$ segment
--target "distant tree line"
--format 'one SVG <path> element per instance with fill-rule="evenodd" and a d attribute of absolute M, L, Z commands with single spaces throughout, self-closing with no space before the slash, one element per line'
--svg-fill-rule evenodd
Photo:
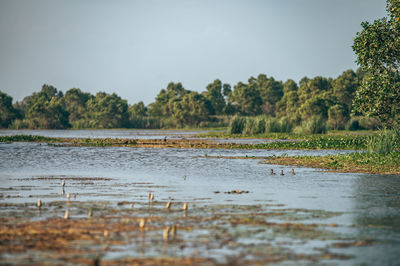
<path fill-rule="evenodd" d="M 110 94 L 101 91 L 95 95 L 83 92 L 77 88 L 72 88 L 64 94 L 51 85 L 43 85 L 41 90 L 13 104 L 11 97 L 0 91 L 0 127 L 5 128 L 55 129 L 76 128 L 153 128 L 198 127 L 227 125 L 233 116 L 263 116 L 278 118 L 285 118 L 288 123 L 295 126 L 318 117 L 326 121 L 330 129 L 349 129 L 372 128 L 378 126 L 378 121 L 357 117 L 362 114 L 353 111 L 353 99 L 365 75 L 361 70 L 347 70 L 335 79 L 322 77 L 304 78 L 300 80 L 299 84 L 290 79 L 285 82 L 276 80 L 263 74 L 248 79 L 247 83 L 239 82 L 232 88 L 229 84 L 223 83 L 218 79 L 207 85 L 206 90 L 200 93 L 185 89 L 181 83 L 169 83 L 167 87 L 159 92 L 154 102 L 146 106 L 142 101 L 132 105 L 114 93 Z"/>

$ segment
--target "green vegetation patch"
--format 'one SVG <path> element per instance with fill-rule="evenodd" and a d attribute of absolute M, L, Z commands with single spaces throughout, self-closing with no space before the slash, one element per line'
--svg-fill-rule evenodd
<path fill-rule="evenodd" d="M 400 152 L 394 152 L 385 154 L 361 152 L 355 153 L 324 156 L 305 156 L 283 157 L 270 157 L 264 162 L 273 164 L 301 166 L 326 169 L 343 172 L 382 174 L 391 174 L 400 175 Z"/>
<path fill-rule="evenodd" d="M 14 135 L 12 136 L 0 136 L 0 142 L 43 142 L 56 142 L 60 140 L 57 138 L 53 138 L 41 136 L 27 135 Z"/>

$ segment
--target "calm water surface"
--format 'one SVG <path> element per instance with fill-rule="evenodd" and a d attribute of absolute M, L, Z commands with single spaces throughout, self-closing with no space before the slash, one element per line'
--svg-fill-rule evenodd
<path fill-rule="evenodd" d="M 331 173 L 309 168 L 295 168 L 296 176 L 289 175 L 290 167 L 263 164 L 257 159 L 236 159 L 210 158 L 210 156 L 241 156 L 304 155 L 334 154 L 347 151 L 299 151 L 196 149 L 164 149 L 113 147 L 55 147 L 47 144 L 27 143 L 0 143 L 0 202 L 24 202 L 35 203 L 38 197 L 46 196 L 46 201 L 60 198 L 60 181 L 51 177 L 98 177 L 111 178 L 112 182 L 102 181 L 92 184 L 71 181 L 66 188 L 69 193 L 77 193 L 79 200 L 107 200 L 113 202 L 128 200 L 143 202 L 147 201 L 147 192 L 152 190 L 159 200 L 172 200 L 187 201 L 198 206 L 218 204 L 228 204 L 251 205 L 267 202 L 281 205 L 287 208 L 300 208 L 342 213 L 335 217 L 318 221 L 318 223 L 336 223 L 340 226 L 331 230 L 358 239 L 370 239 L 379 243 L 371 246 L 355 247 L 340 249 L 341 253 L 353 255 L 354 259 L 337 262 L 341 264 L 354 264 L 365 263 L 375 265 L 396 265 L 400 260 L 400 176 L 384 176 L 363 174 Z M 110 130 L 112 131 L 41 131 L 39 135 L 59 137 L 136 137 L 145 135 L 150 138 L 167 135 L 165 131 L 141 131 L 131 132 Z M 248 190 L 249 194 L 233 195 L 222 192 L 237 190 Z M 319 244 L 311 242 L 305 245 L 293 246 L 294 249 L 307 249 Z M 271 168 L 279 173 L 282 169 L 286 175 L 268 175 Z M 181 132 L 173 132 L 176 137 L 183 136 Z M 317 222 L 310 218 L 309 223 Z"/>

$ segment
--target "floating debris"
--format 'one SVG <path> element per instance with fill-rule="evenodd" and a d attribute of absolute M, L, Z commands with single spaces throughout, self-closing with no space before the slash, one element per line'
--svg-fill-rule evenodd
<path fill-rule="evenodd" d="M 64 219 L 68 220 L 69 218 L 69 213 L 67 209 L 64 216 Z"/>
<path fill-rule="evenodd" d="M 70 193 L 67 193 L 67 199 L 70 200 Z"/>
<path fill-rule="evenodd" d="M 166 205 L 166 209 L 169 209 L 171 205 L 171 204 L 170 200 Z"/>
<path fill-rule="evenodd" d="M 90 209 L 88 215 L 89 219 L 90 218 L 93 216 L 92 209 Z"/>
<path fill-rule="evenodd" d="M 42 205 L 42 203 L 40 199 L 39 198 L 37 202 L 37 206 L 39 209 Z"/>
<path fill-rule="evenodd" d="M 66 186 L 65 185 L 65 180 L 63 178 L 62 183 L 62 187 Z"/>
<path fill-rule="evenodd" d="M 109 234 L 108 230 L 104 230 L 104 233 L 103 234 L 105 238 L 108 238 Z"/>
<path fill-rule="evenodd" d="M 152 202 L 154 199 L 154 194 L 151 194 L 150 199 Z"/>
<path fill-rule="evenodd" d="M 133 208 L 134 206 L 134 204 L 132 202 L 130 205 L 130 208 Z"/>
<path fill-rule="evenodd" d="M 186 211 L 188 209 L 188 205 L 186 201 L 183 206 L 183 210 Z"/>

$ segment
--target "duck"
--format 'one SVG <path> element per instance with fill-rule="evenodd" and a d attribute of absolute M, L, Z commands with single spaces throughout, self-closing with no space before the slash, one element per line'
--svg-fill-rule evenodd
<path fill-rule="evenodd" d="M 283 170 L 281 170 L 281 174 L 279 175 L 283 176 L 284 174 Z"/>
<path fill-rule="evenodd" d="M 274 170 L 272 169 L 270 169 L 270 173 L 271 175 L 275 175 Z"/>
<path fill-rule="evenodd" d="M 291 174 L 294 175 L 295 175 L 295 173 L 294 169 L 291 169 Z"/>

